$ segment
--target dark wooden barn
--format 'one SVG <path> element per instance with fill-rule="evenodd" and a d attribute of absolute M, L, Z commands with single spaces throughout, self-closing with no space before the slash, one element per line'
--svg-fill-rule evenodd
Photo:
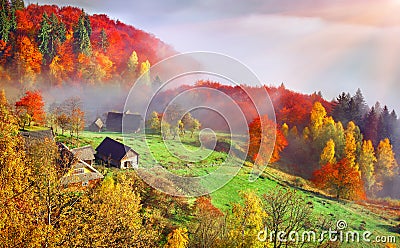
<path fill-rule="evenodd" d="M 111 112 L 107 113 L 106 126 L 107 131 L 114 132 L 122 132 L 123 130 L 123 121 L 124 123 L 124 132 L 133 133 L 139 132 L 140 131 L 143 120 L 142 116 L 138 114 L 125 113 Z"/>
<path fill-rule="evenodd" d="M 106 137 L 102 142 L 96 149 L 97 152 L 95 156 L 104 164 L 108 166 L 115 167 L 121 169 L 138 168 L 139 160 L 139 154 L 131 148 L 119 142 L 108 137 Z"/>

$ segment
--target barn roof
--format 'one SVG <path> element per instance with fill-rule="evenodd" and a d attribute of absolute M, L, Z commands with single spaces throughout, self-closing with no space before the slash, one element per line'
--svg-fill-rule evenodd
<path fill-rule="evenodd" d="M 132 132 L 139 130 L 142 122 L 143 120 L 142 116 L 139 114 L 133 114 L 128 112 L 126 113 L 112 112 L 108 112 L 106 122 L 106 127 L 109 131 L 122 132 L 122 125 L 124 122 L 125 128 L 124 132 L 125 131 Z"/>
<path fill-rule="evenodd" d="M 85 160 L 93 160 L 96 158 L 94 157 L 95 151 L 91 145 L 83 147 L 72 149 L 71 151 L 78 159 Z"/>
<path fill-rule="evenodd" d="M 71 170 L 82 168 L 87 168 L 90 172 L 91 173 L 86 173 L 74 175 L 66 176 L 62 177 L 61 182 L 61 184 L 66 185 L 75 183 L 86 182 L 103 178 L 103 175 L 98 171 L 94 168 L 85 162 L 81 160 L 80 160 L 71 167 Z"/>
<path fill-rule="evenodd" d="M 122 159 L 126 154 L 129 150 L 133 151 L 136 155 L 140 155 L 138 153 L 128 146 L 125 145 L 119 142 L 108 137 L 106 137 L 102 142 L 96 149 L 97 153 L 100 154 L 111 157 L 111 159 L 118 160 L 118 161 Z"/>

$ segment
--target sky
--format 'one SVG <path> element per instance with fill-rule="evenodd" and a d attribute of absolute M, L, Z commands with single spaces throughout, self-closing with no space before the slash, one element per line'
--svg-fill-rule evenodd
<path fill-rule="evenodd" d="M 331 100 L 343 91 L 353 93 L 360 87 L 369 105 L 378 101 L 400 111 L 400 98 L 398 94 L 400 87 L 400 14 L 400 0 L 238 0 L 167 0 L 159 1 L 93 0 L 89 1 L 67 0 L 48 1 L 44 0 L 37 0 L 33 3 L 46 4 L 69 5 L 84 8 L 89 14 L 102 13 L 153 34 L 180 52 L 205 51 L 217 52 L 233 57 L 248 66 L 265 85 L 279 85 L 283 82 L 287 88 L 305 93 L 320 91 L 326 99 Z"/>

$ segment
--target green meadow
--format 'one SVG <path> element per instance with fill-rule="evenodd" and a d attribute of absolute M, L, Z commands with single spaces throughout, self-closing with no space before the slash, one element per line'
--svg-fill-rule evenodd
<path fill-rule="evenodd" d="M 211 193 L 212 203 L 223 211 L 229 211 L 234 203 L 240 203 L 239 191 L 253 190 L 261 196 L 278 187 L 293 189 L 304 198 L 304 200 L 312 209 L 314 216 L 328 219 L 335 223 L 340 220 L 346 221 L 348 225 L 348 230 L 352 230 L 362 232 L 367 230 L 373 233 L 372 240 L 376 235 L 395 236 L 400 241 L 400 235 L 395 233 L 391 228 L 398 220 L 388 212 L 380 209 L 376 206 L 367 206 L 347 201 L 337 201 L 314 188 L 312 183 L 304 179 L 289 175 L 271 167 L 267 167 L 262 175 L 254 182 L 249 182 L 249 177 L 252 171 L 250 163 L 246 162 L 236 175 L 223 187 Z M 211 173 L 223 164 L 228 154 L 207 149 L 201 145 L 197 133 L 192 139 L 189 134 L 179 140 L 168 139 L 166 146 L 162 139 L 157 135 L 132 134 L 123 136 L 119 133 L 96 133 L 85 131 L 80 134 L 80 140 L 72 140 L 67 136 L 59 136 L 57 140 L 65 142 L 72 147 L 87 145 L 92 145 L 95 149 L 105 137 L 109 137 L 128 145 L 140 154 L 140 166 L 151 166 L 156 159 L 164 167 L 176 175 L 195 176 L 203 176 Z M 383 247 L 377 243 L 351 243 L 342 245 L 346 247 Z M 219 139 L 230 138 L 225 134 L 216 134 Z M 237 149 L 244 144 L 238 139 L 238 144 L 233 144 Z M 196 157 L 190 156 L 194 153 Z"/>

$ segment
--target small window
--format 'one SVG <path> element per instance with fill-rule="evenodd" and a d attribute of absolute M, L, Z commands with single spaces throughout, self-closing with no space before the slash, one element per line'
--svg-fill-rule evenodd
<path fill-rule="evenodd" d="M 132 165 L 131 161 L 126 161 L 124 164 L 124 168 L 131 168 L 132 166 Z"/>
<path fill-rule="evenodd" d="M 85 181 L 86 182 L 82 182 L 82 187 L 87 187 L 89 184 L 89 182 Z"/>
<path fill-rule="evenodd" d="M 78 174 L 84 174 L 84 168 L 78 168 L 80 169 L 75 169 L 73 173 L 73 174 L 77 175 Z"/>

